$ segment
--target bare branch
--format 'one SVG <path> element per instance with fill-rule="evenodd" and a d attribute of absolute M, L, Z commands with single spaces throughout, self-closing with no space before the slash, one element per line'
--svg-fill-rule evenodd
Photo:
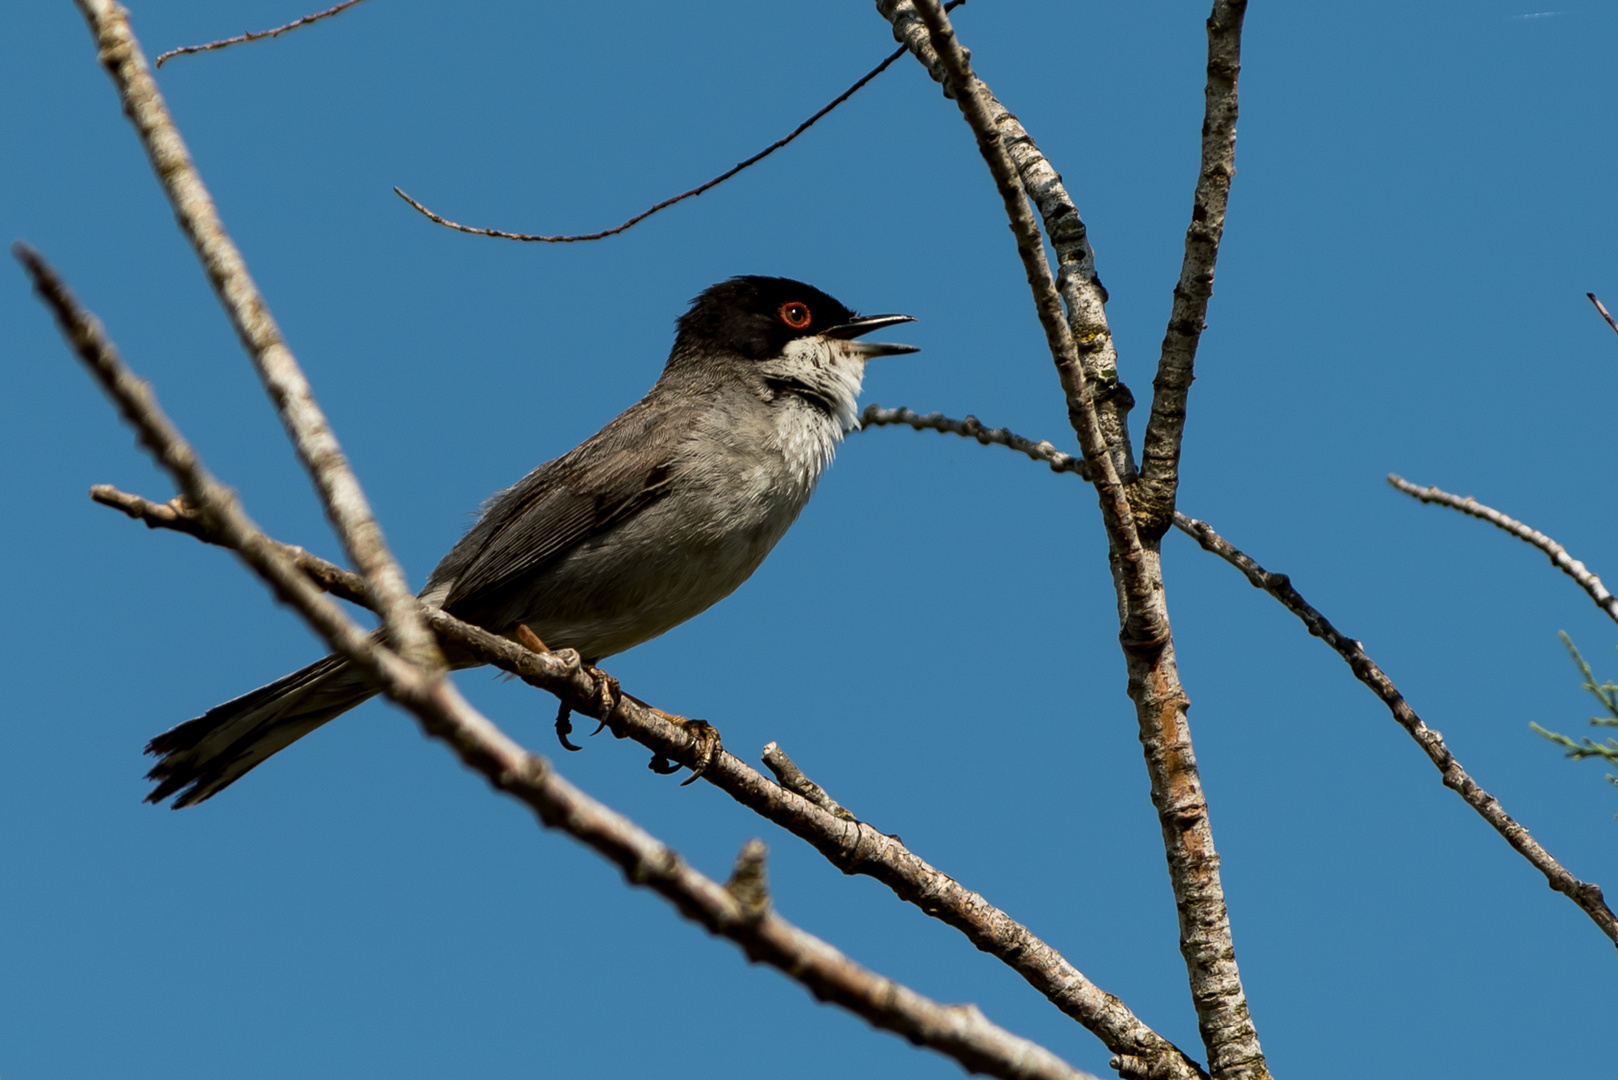
<path fill-rule="evenodd" d="M 1208 524 L 1177 513 L 1174 523 L 1206 549 L 1240 569 L 1252 584 L 1273 596 L 1303 621 L 1311 634 L 1322 639 L 1348 663 L 1356 677 L 1383 700 L 1398 723 L 1407 730 L 1442 774 L 1444 784 L 1456 792 L 1520 853 L 1545 876 L 1551 888 L 1571 898 L 1611 940 L 1618 944 L 1618 919 L 1604 901 L 1601 887 L 1575 878 L 1529 834 L 1527 830 L 1504 811 L 1498 800 L 1476 784 L 1448 749 L 1440 733 L 1426 726 L 1379 667 L 1366 655 L 1360 643 L 1345 636 L 1301 597 L 1285 574 L 1272 574 L 1221 538 Z"/>
<path fill-rule="evenodd" d="M 1478 502 L 1473 498 L 1453 495 L 1435 487 L 1423 487 L 1409 482 L 1394 474 L 1389 474 L 1387 478 L 1390 485 L 1422 502 L 1443 505 L 1487 522 L 1538 549 L 1548 556 L 1552 564 L 1577 582 L 1599 607 L 1618 622 L 1618 599 L 1606 589 L 1598 576 L 1590 572 L 1582 562 L 1571 557 L 1561 545 L 1538 530 Z"/>
<path fill-rule="evenodd" d="M 96 41 L 101 62 L 108 71 L 185 235 L 190 240 L 258 373 L 299 456 L 314 481 L 328 516 L 352 561 L 374 589 L 386 634 L 402 655 L 416 662 L 441 663 L 431 637 L 416 619 L 414 599 L 336 437 L 221 219 L 155 84 L 123 8 L 114 0 L 76 0 Z"/>
<path fill-rule="evenodd" d="M 1130 481 L 1136 472 L 1126 419 L 1135 400 L 1118 378 L 1116 352 L 1105 311 L 1107 293 L 1098 276 L 1086 227 L 1060 176 L 1017 118 L 979 81 L 979 96 L 990 114 L 1001 145 L 1016 167 L 1024 189 L 1039 212 L 1057 260 L 1056 285 L 1067 307 L 1067 318 L 1084 373 L 1091 386 L 1102 431 L 1119 476 Z M 953 97 L 945 69 L 930 39 L 929 32 L 910 0 L 876 0 L 879 13 L 892 24 L 894 38 L 908 48 L 949 97 Z"/>
<path fill-rule="evenodd" d="M 1545 875 L 1550 886 L 1576 902 L 1608 936 L 1618 943 L 1618 921 L 1605 903 L 1599 886 L 1576 879 L 1520 825 L 1506 813 L 1495 798 L 1477 786 L 1445 746 L 1441 734 L 1427 727 L 1380 668 L 1365 654 L 1360 643 L 1346 637 L 1301 597 L 1285 574 L 1270 573 L 1218 535 L 1209 524 L 1176 512 L 1173 524 L 1208 550 L 1242 571 L 1253 586 L 1269 593 L 1302 621 L 1311 634 L 1323 640 L 1347 662 L 1358 679 L 1378 695 L 1440 770 L 1445 784 L 1457 792 L 1524 857 Z M 885 409 L 872 405 L 861 419 L 865 427 L 895 424 L 966 435 L 965 423 L 935 414 L 922 417 L 907 409 Z M 1077 472 L 1060 466 L 1073 459 L 1056 451 L 1040 452 L 1049 442 L 1036 443 L 1001 429 L 989 429 L 989 434 L 1002 433 L 1006 438 L 979 438 L 980 442 L 1009 446 L 1050 464 L 1053 472 Z M 1390 482 L 1411 494 L 1432 492 L 1390 475 Z"/>
<path fill-rule="evenodd" d="M 1216 0 L 1207 23 L 1208 55 L 1200 165 L 1180 277 L 1174 291 L 1172 310 L 1161 349 L 1148 424 L 1143 438 L 1140 485 L 1131 498 L 1141 530 L 1148 536 L 1161 536 L 1170 526 L 1178 488 L 1178 474 L 1189 390 L 1194 377 L 1194 361 L 1213 289 L 1214 271 L 1225 221 L 1229 191 L 1234 172 L 1241 34 L 1247 0 Z"/>
<path fill-rule="evenodd" d="M 787 785 L 773 783 L 747 764 L 722 749 L 708 766 L 702 777 L 747 807 L 811 844 L 844 873 L 868 875 L 892 889 L 899 897 L 962 932 L 977 948 L 1002 960 L 1065 1013 L 1092 1032 L 1121 1059 L 1140 1063 L 1138 1075 L 1168 1080 L 1185 1080 L 1205 1076 L 1200 1066 L 1134 1016 L 1120 1000 L 1095 986 L 1059 953 L 1011 917 L 909 851 L 900 840 L 862 822 L 853 821 Z M 598 670 L 584 668 L 573 650 L 542 654 L 425 605 L 422 614 L 440 638 L 558 698 L 575 713 L 606 722 L 615 736 L 631 738 L 660 757 L 693 766 L 701 751 L 691 733 L 662 712 L 617 689 L 616 681 Z M 156 528 L 171 528 L 215 544 L 220 543 L 198 511 L 186 509 L 190 523 L 176 523 L 171 504 L 158 504 L 100 485 L 92 497 Z M 364 603 L 362 578 L 294 547 L 267 540 L 324 587 Z"/>
<path fill-rule="evenodd" d="M 700 195 L 730 179 L 793 141 L 883 72 L 905 53 L 901 46 L 830 102 L 796 127 L 792 132 L 728 170 L 693 188 L 658 203 L 616 226 L 593 233 L 548 235 L 520 233 L 490 228 L 467 226 L 442 217 L 396 186 L 392 190 L 421 214 L 436 223 L 459 232 L 523 242 L 568 243 L 594 241 L 620 234 L 655 214 L 680 202 Z M 948 11 L 962 4 L 967 0 L 952 0 L 945 6 Z"/>
<path fill-rule="evenodd" d="M 1000 192 L 1041 324 L 1067 400 L 1069 414 L 1086 460 L 1096 472 L 1094 480 L 1107 532 L 1123 568 L 1123 586 L 1130 595 L 1124 632 L 1130 648 L 1159 649 L 1168 641 L 1168 631 L 1147 602 L 1154 587 L 1134 523 L 1129 501 L 1107 448 L 1090 390 L 1045 257 L 1043 240 L 1017 170 L 1001 144 L 990 106 L 992 95 L 970 68 L 969 60 L 936 0 L 916 0 L 915 6 L 944 70 L 950 91 L 974 135 Z"/>
<path fill-rule="evenodd" d="M 1586 293 L 1587 297 L 1593 304 L 1602 317 L 1613 330 L 1618 334 L 1618 323 L 1594 293 Z"/>
<path fill-rule="evenodd" d="M 967 56 L 935 0 L 877 0 L 902 39 L 903 9 L 913 8 L 942 72 L 934 71 L 958 103 L 996 180 L 1068 403 L 1068 410 L 1099 498 L 1119 602 L 1122 645 L 1155 807 L 1157 811 L 1181 935 L 1180 945 L 1201 1034 L 1214 1076 L 1263 1080 L 1269 1075 L 1241 984 L 1204 791 L 1201 787 L 1187 717 L 1189 701 L 1179 680 L 1162 581 L 1158 535 L 1143 536 L 1137 528 L 1129 497 L 1120 480 L 1119 462 L 1129 463 L 1122 408 L 1116 409 L 1117 429 L 1104 426 L 1068 323 L 1064 321 L 1021 175 L 1008 153 L 1012 132 L 1001 122 L 1003 109 L 971 70 Z M 1105 356 L 1092 356 L 1092 363 L 1104 368 L 1112 352 L 1108 337 Z M 1094 290 L 1079 289 L 1081 301 L 1094 296 Z M 1123 447 L 1108 442 L 1121 434 L 1126 441 Z"/>
<path fill-rule="evenodd" d="M 334 16 L 362 1 L 360 0 L 344 0 L 331 8 L 302 17 L 290 23 L 265 31 L 248 32 L 238 36 L 209 42 L 201 45 L 179 47 L 159 55 L 154 62 L 154 67 L 159 68 L 167 61 L 177 56 L 221 49 L 234 45 L 274 37 L 328 17 Z"/>
<path fill-rule="evenodd" d="M 975 416 L 969 415 L 963 420 L 957 420 L 936 412 L 920 415 L 907 408 L 887 409 L 874 403 L 865 408 L 860 417 L 861 426 L 858 430 L 880 426 L 905 425 L 917 430 L 932 430 L 974 439 L 984 445 L 994 444 L 1004 446 L 1049 465 L 1053 472 L 1069 472 L 1088 480 L 1089 470 L 1082 459 L 1057 450 L 1049 441 L 1034 442 L 1003 428 L 985 428 Z"/>
<path fill-rule="evenodd" d="M 230 546 L 337 650 L 377 680 L 383 693 L 415 715 L 427 733 L 449 744 L 464 764 L 482 773 L 492 786 L 531 807 L 543 825 L 567 832 L 620 866 L 630 884 L 651 888 L 695 922 L 740 944 L 751 959 L 777 967 L 822 1000 L 834 1002 L 874 1024 L 951 1057 L 970 1070 L 1013 1080 L 1083 1080 L 1088 1077 L 1040 1046 L 1002 1030 L 972 1005 L 944 1006 L 867 969 L 770 911 L 762 883 L 762 853 L 752 849 L 735 892 L 692 869 L 673 851 L 620 814 L 594 800 L 556 774 L 546 760 L 525 750 L 469 705 L 440 672 L 403 661 L 351 621 L 245 516 L 233 494 L 210 476 L 191 447 L 162 412 L 148 386 L 127 369 L 95 319 L 79 305 L 39 254 L 19 244 L 14 248 L 74 349 L 140 436 L 141 441 L 195 503 L 197 519 Z M 154 512 L 148 520 L 162 522 L 173 516 Z"/>

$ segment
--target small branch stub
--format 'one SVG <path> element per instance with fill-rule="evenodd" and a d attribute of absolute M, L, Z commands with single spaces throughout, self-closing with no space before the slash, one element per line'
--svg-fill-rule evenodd
<path fill-rule="evenodd" d="M 753 838 L 746 842 L 736 858 L 732 874 L 726 883 L 725 888 L 751 918 L 757 919 L 770 909 L 770 897 L 767 878 L 767 846 L 761 839 Z"/>

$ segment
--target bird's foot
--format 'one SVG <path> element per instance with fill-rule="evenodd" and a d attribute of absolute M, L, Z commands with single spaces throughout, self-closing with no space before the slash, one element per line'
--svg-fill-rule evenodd
<path fill-rule="evenodd" d="M 555 731 L 561 745 L 569 751 L 578 751 L 582 748 L 572 743 L 568 737 L 574 731 L 570 720 L 572 713 L 572 709 L 566 702 L 560 704 L 555 723 Z"/>
<path fill-rule="evenodd" d="M 704 720 L 688 718 L 668 713 L 654 707 L 647 707 L 665 720 L 682 728 L 692 740 L 695 752 L 695 760 L 691 766 L 692 774 L 680 786 L 686 786 L 694 782 L 702 776 L 723 748 L 718 730 Z M 655 755 L 647 767 L 661 775 L 672 774 L 684 766 L 661 755 Z"/>

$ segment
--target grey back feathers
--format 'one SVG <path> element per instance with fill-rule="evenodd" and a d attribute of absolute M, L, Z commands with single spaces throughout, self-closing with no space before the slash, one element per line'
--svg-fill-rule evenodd
<path fill-rule="evenodd" d="M 655 637 L 727 596 L 750 576 L 800 513 L 844 433 L 853 426 L 865 360 L 910 348 L 854 342 L 865 330 L 907 319 L 886 315 L 864 320 L 818 289 L 787 278 L 734 278 L 704 291 L 679 320 L 677 338 L 661 377 L 645 397 L 575 449 L 540 466 L 486 503 L 480 518 L 431 573 L 421 598 L 460 618 L 502 634 L 523 623 L 552 649 L 574 648 L 591 664 Z M 177 809 L 211 797 L 272 754 L 372 695 L 375 689 L 345 661 L 329 657 L 158 735 L 146 749 L 159 758 L 148 777 L 157 782 L 148 802 L 174 796 Z M 453 665 L 470 666 L 472 657 L 450 655 Z"/>

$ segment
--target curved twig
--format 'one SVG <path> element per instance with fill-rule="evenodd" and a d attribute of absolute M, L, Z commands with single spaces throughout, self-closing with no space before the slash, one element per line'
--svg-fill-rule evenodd
<path fill-rule="evenodd" d="M 547 243 L 569 243 L 595 241 L 620 234 L 655 214 L 685 200 L 698 196 L 726 181 L 789 144 L 883 72 L 904 54 L 905 49 L 900 47 L 826 105 L 800 124 L 790 133 L 730 169 L 695 187 L 658 203 L 616 226 L 592 233 L 547 235 L 522 233 L 460 224 L 437 214 L 397 186 L 393 186 L 394 193 L 431 221 L 450 229 L 469 234 L 524 242 Z M 945 9 L 952 9 L 963 4 L 967 0 L 950 0 Z"/>
<path fill-rule="evenodd" d="M 312 23 L 338 14 L 363 0 L 344 0 L 331 8 L 302 17 L 292 22 L 269 30 L 252 32 L 199 45 L 178 47 L 161 54 L 154 60 L 154 67 L 160 68 L 169 60 L 177 56 L 217 50 L 243 43 L 274 37 Z"/>
<path fill-rule="evenodd" d="M 1423 502 L 1446 506 L 1494 525 L 1546 554 L 1552 564 L 1573 579 L 1609 617 L 1618 623 L 1618 599 L 1606 589 L 1598 576 L 1588 570 L 1582 562 L 1571 557 L 1561 545 L 1543 533 L 1479 502 L 1470 496 L 1461 497 L 1434 487 L 1423 487 L 1409 482 L 1394 474 L 1389 474 L 1387 480 L 1394 488 Z"/>

